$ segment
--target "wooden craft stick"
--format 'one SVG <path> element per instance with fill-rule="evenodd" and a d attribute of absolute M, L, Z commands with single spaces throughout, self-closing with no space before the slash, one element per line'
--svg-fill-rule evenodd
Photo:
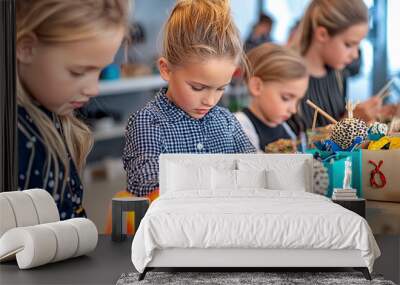
<path fill-rule="evenodd" d="M 331 122 L 335 124 L 337 123 L 337 121 L 327 113 L 321 109 L 321 108 L 316 105 L 311 101 L 308 99 L 306 102 L 307 104 L 316 110 L 318 110 L 318 112 Z"/>
<path fill-rule="evenodd" d="M 388 90 L 387 90 L 381 95 L 381 99 L 383 100 L 387 97 L 391 95 L 390 91 Z"/>
<path fill-rule="evenodd" d="M 348 118 L 353 118 L 353 113 L 356 107 L 359 103 L 359 102 L 358 100 L 355 104 L 349 100 L 348 102 L 347 100 L 346 106 L 347 107 L 345 107 L 348 113 Z"/>
<path fill-rule="evenodd" d="M 318 113 L 318 111 L 319 110 L 315 109 L 313 119 L 312 128 L 313 132 L 315 130 Z"/>
<path fill-rule="evenodd" d="M 381 97 L 381 99 L 384 95 L 386 91 L 394 81 L 394 78 L 393 78 L 385 84 L 379 91 L 376 95 L 377 96 Z M 386 94 L 385 98 L 387 96 Z"/>
<path fill-rule="evenodd" d="M 388 134 L 391 134 L 394 130 L 396 127 L 397 125 L 397 127 L 400 126 L 400 117 L 394 117 L 391 122 L 389 126 Z"/>
<path fill-rule="evenodd" d="M 391 134 L 394 128 L 394 124 L 395 118 L 393 118 L 389 125 L 388 134 Z"/>
<path fill-rule="evenodd" d="M 346 107 L 348 114 L 348 118 L 353 118 L 353 111 L 354 107 L 351 101 L 347 101 L 346 106 Z"/>

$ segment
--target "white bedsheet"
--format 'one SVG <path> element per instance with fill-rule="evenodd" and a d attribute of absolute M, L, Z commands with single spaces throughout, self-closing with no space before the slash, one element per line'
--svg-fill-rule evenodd
<path fill-rule="evenodd" d="M 305 192 L 293 191 L 283 191 L 259 189 L 248 189 L 233 192 L 227 191 L 210 192 L 197 190 L 190 191 L 166 193 L 153 202 L 141 223 L 134 238 L 132 246 L 132 261 L 136 269 L 141 273 L 152 258 L 155 249 L 176 248 L 250 248 L 329 249 L 359 249 L 371 273 L 374 261 L 380 255 L 380 251 L 365 219 L 319 195 Z"/>

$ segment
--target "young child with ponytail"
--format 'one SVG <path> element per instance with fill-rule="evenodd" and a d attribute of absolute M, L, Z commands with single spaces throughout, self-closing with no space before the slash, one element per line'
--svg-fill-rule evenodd
<path fill-rule="evenodd" d="M 124 167 L 128 175 L 128 191 L 137 196 L 151 196 L 159 187 L 158 181 L 159 157 L 161 153 L 237 153 L 256 152 L 254 148 L 242 130 L 239 123 L 229 111 L 217 105 L 237 68 L 243 59 L 242 43 L 230 13 L 229 0 L 179 0 L 175 5 L 164 27 L 162 55 L 158 61 L 159 70 L 163 79 L 168 82 L 168 87 L 160 90 L 154 100 L 130 118 L 126 131 L 126 141 L 123 156 Z"/>
<path fill-rule="evenodd" d="M 310 73 L 310 81 L 308 89 L 301 105 L 301 112 L 307 128 L 312 128 L 314 110 L 306 104 L 306 100 L 310 100 L 338 121 L 346 115 L 346 96 L 344 80 L 342 70 L 359 56 L 359 47 L 361 40 L 368 34 L 368 10 L 363 0 L 313 0 L 309 5 L 301 21 L 292 45 L 303 57 Z M 382 109 L 382 98 L 375 96 L 357 105 L 353 115 L 367 122 L 376 120 Z M 324 126 L 332 122 L 319 115 L 315 126 Z"/>
<path fill-rule="evenodd" d="M 296 124 L 290 126 L 286 121 L 293 117 L 297 112 L 299 103 L 305 94 L 308 84 L 308 74 L 306 66 L 303 60 L 294 50 L 274 44 L 269 43 L 258 46 L 247 53 L 250 71 L 250 75 L 246 81 L 250 97 L 250 104 L 240 112 L 235 114 L 253 145 L 260 151 L 265 151 L 265 147 L 270 143 L 282 139 L 289 139 L 295 142 L 301 136 L 302 128 L 301 121 L 295 120 Z"/>

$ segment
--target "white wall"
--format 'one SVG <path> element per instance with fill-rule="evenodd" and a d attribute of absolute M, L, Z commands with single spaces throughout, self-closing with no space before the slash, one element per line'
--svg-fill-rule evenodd
<path fill-rule="evenodd" d="M 257 22 L 258 18 L 258 0 L 245 0 L 247 1 L 239 0 L 231 0 L 231 7 L 232 13 L 235 23 L 240 31 L 241 37 L 243 41 L 246 39 L 250 32 L 253 25 Z"/>
<path fill-rule="evenodd" d="M 145 62 L 151 62 L 154 57 L 159 53 L 162 36 L 161 35 L 163 25 L 167 18 L 171 9 L 175 3 L 175 0 L 135 0 L 133 7 L 133 20 L 139 22 L 144 27 L 146 35 L 146 43 L 137 45 L 132 48 L 138 57 L 139 56 Z M 258 0 L 231 0 L 231 7 L 234 20 L 239 30 L 243 40 L 247 37 L 253 24 L 257 21 L 258 16 L 257 9 Z M 119 55 L 120 58 L 123 55 Z"/>

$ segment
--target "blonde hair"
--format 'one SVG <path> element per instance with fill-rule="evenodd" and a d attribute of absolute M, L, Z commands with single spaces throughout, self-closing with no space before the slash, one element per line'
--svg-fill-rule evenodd
<path fill-rule="evenodd" d="M 86 0 L 82 1 L 72 0 L 17 0 L 16 7 L 17 46 L 19 39 L 33 32 L 39 41 L 51 44 L 77 41 L 100 35 L 110 28 L 124 26 L 127 32 L 129 6 L 127 0 Z M 87 156 L 93 146 L 93 138 L 89 128 L 72 114 L 58 116 L 62 127 L 63 137 L 57 130 L 52 119 L 38 107 L 34 98 L 23 87 L 17 74 L 17 104 L 25 109 L 37 127 L 47 148 L 47 163 L 54 163 L 56 173 L 59 169 L 58 160 L 62 162 L 65 170 L 64 181 L 65 186 L 69 171 L 68 151 L 81 175 L 83 170 Z M 56 194 L 59 176 L 55 175 L 56 181 L 54 190 Z"/>
<path fill-rule="evenodd" d="M 178 0 L 169 17 L 164 26 L 163 37 L 162 56 L 166 58 L 169 63 L 173 65 L 180 65 L 185 63 L 192 58 L 203 60 L 212 57 L 229 57 L 245 63 L 244 58 L 243 47 L 240 36 L 231 16 L 229 0 Z"/>
<path fill-rule="evenodd" d="M 325 27 L 331 37 L 344 31 L 354 25 L 362 23 L 368 23 L 368 9 L 362 0 L 313 0 L 308 7 L 300 23 L 299 28 L 292 46 L 299 51 L 301 55 L 305 55 L 311 44 L 314 30 L 319 26 Z"/>
<path fill-rule="evenodd" d="M 265 43 L 249 51 L 247 54 L 248 61 L 252 76 L 260 78 L 263 82 L 280 81 L 292 80 L 302 78 L 308 76 L 307 66 L 301 56 L 296 52 L 289 48 L 269 43 Z"/>

